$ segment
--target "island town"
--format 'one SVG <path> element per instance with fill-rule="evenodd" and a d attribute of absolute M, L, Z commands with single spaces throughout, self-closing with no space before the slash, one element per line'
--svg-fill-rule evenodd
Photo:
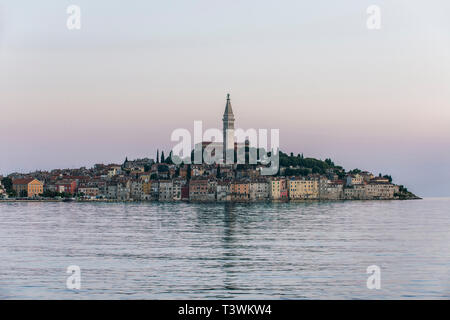
<path fill-rule="evenodd" d="M 24 173 L 12 173 L 6 176 L 0 176 L 0 201 L 151 201 L 232 202 L 287 201 L 304 201 L 321 200 L 326 201 L 349 200 L 402 200 L 419 198 L 402 186 L 394 184 L 390 175 L 380 173 L 376 174 L 358 169 L 346 171 L 342 166 L 338 166 L 330 159 L 321 160 L 312 158 L 305 158 L 302 154 L 284 153 L 278 150 L 278 171 L 271 175 L 262 174 L 266 165 L 259 163 L 191 163 L 175 161 L 171 151 L 166 157 L 163 151 L 156 150 L 156 159 L 147 158 L 130 160 L 126 159 L 121 164 L 95 164 L 92 168 L 62 169 Z M 223 150 L 235 149 L 235 158 L 238 145 L 234 140 L 234 115 L 228 94 L 223 120 Z M 249 148 L 246 141 L 244 145 L 246 155 L 248 159 Z M 204 149 L 212 142 L 202 142 L 200 146 Z"/>

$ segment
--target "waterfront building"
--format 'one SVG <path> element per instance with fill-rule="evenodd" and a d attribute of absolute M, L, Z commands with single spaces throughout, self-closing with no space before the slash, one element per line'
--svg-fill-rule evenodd
<path fill-rule="evenodd" d="M 362 184 L 355 184 L 355 185 L 348 187 L 344 188 L 344 199 L 349 200 L 366 200 L 367 198 L 366 189 L 366 185 Z"/>
<path fill-rule="evenodd" d="M 307 179 L 302 177 L 297 177 L 293 178 L 290 178 L 288 181 L 289 199 L 293 200 L 308 199 L 319 199 L 319 179 L 315 178 L 311 178 Z"/>
<path fill-rule="evenodd" d="M 254 179 L 250 181 L 250 186 L 249 190 L 250 194 L 250 200 L 253 201 L 263 201 L 268 199 L 269 197 L 269 184 L 266 179 Z"/>
<path fill-rule="evenodd" d="M 24 178 L 20 179 L 15 179 L 12 181 L 13 187 L 13 189 L 19 197 L 26 194 L 27 197 L 34 197 L 39 195 L 43 193 L 43 189 L 44 185 L 43 182 L 40 181 L 34 178 Z"/>
<path fill-rule="evenodd" d="M 218 181 L 217 183 L 216 192 L 217 196 L 216 197 L 217 201 L 222 202 L 226 202 L 231 201 L 231 183 L 228 181 Z"/>
<path fill-rule="evenodd" d="M 342 199 L 344 198 L 343 193 L 344 181 L 342 180 L 338 180 L 334 181 L 330 181 L 321 191 L 320 195 L 320 199 L 325 200 L 337 200 Z"/>
<path fill-rule="evenodd" d="M 189 183 L 189 200 L 192 201 L 207 201 L 208 199 L 208 179 L 191 179 Z"/>
<path fill-rule="evenodd" d="M 188 201 L 189 199 L 189 185 L 187 182 L 185 185 L 181 187 L 181 200 L 184 201 Z"/>
<path fill-rule="evenodd" d="M 282 177 L 274 177 L 269 180 L 269 191 L 270 199 L 275 200 L 288 200 L 288 191 L 286 178 Z"/>
<path fill-rule="evenodd" d="M 132 180 L 130 186 L 130 195 L 132 199 L 137 200 L 142 200 L 144 192 L 143 191 L 143 185 L 142 181 L 136 180 Z"/>
<path fill-rule="evenodd" d="M 217 180 L 218 179 L 213 178 L 209 178 L 208 180 L 207 189 L 207 201 L 216 201 Z"/>
<path fill-rule="evenodd" d="M 56 192 L 63 193 L 71 194 L 72 195 L 76 193 L 77 189 L 77 181 L 75 180 L 60 180 L 62 181 L 57 181 L 55 184 L 56 188 Z"/>
<path fill-rule="evenodd" d="M 393 199 L 395 194 L 399 192 L 399 187 L 390 183 L 380 183 L 372 181 L 373 182 L 369 182 L 366 186 L 366 193 L 368 198 L 371 199 Z"/>
<path fill-rule="evenodd" d="M 186 180 L 182 178 L 177 178 L 173 180 L 173 200 L 176 201 L 181 201 L 182 199 L 182 189 L 186 184 Z"/>
<path fill-rule="evenodd" d="M 153 180 L 151 181 L 150 192 L 150 198 L 153 200 L 158 200 L 159 198 L 159 181 L 157 180 Z"/>
<path fill-rule="evenodd" d="M 231 197 L 232 201 L 249 201 L 250 199 L 250 182 L 246 180 L 236 180 L 231 183 Z"/>
<path fill-rule="evenodd" d="M 159 196 L 158 200 L 161 201 L 173 201 L 174 194 L 173 193 L 173 184 L 172 180 L 160 180 L 159 183 Z"/>
<path fill-rule="evenodd" d="M 107 187 L 107 193 L 106 195 L 108 199 L 117 199 L 117 184 L 108 184 Z"/>
<path fill-rule="evenodd" d="M 152 181 L 150 179 L 146 179 L 142 181 L 142 189 L 143 195 L 150 195 L 151 193 L 151 187 Z"/>
<path fill-rule="evenodd" d="M 131 199 L 131 184 L 130 180 L 126 180 L 128 181 L 124 181 L 117 184 L 117 199 L 123 201 L 127 201 Z"/>
<path fill-rule="evenodd" d="M 83 194 L 87 197 L 97 197 L 99 194 L 99 188 L 95 187 L 91 187 L 81 186 L 78 189 L 78 193 Z"/>

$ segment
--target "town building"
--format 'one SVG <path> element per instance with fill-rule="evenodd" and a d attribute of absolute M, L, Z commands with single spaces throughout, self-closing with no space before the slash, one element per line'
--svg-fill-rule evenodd
<path fill-rule="evenodd" d="M 349 187 L 344 188 L 344 199 L 347 200 L 367 200 L 366 187 L 366 185 L 362 184 L 356 184 Z"/>
<path fill-rule="evenodd" d="M 158 200 L 161 201 L 173 201 L 174 194 L 173 193 L 173 184 L 172 180 L 160 180 L 159 183 L 159 196 Z"/>
<path fill-rule="evenodd" d="M 44 183 L 34 178 L 23 178 L 21 179 L 14 179 L 12 182 L 13 186 L 12 186 L 14 191 L 16 192 L 17 196 L 21 197 L 25 196 L 26 197 L 35 197 L 43 193 L 44 189 Z"/>
<path fill-rule="evenodd" d="M 236 180 L 231 183 L 231 197 L 232 201 L 249 201 L 250 199 L 250 182 L 247 180 Z"/>
<path fill-rule="evenodd" d="M 288 200 L 288 191 L 287 182 L 286 178 L 282 177 L 274 177 L 269 180 L 270 182 L 269 191 L 270 199 L 275 200 Z"/>
<path fill-rule="evenodd" d="M 319 199 L 319 179 L 308 179 L 301 177 L 289 178 L 287 182 L 288 182 L 289 199 L 292 200 L 317 199 Z"/>
<path fill-rule="evenodd" d="M 56 192 L 61 193 L 65 193 L 73 195 L 77 192 L 77 181 L 75 180 L 60 180 L 62 181 L 57 181 L 55 184 L 56 188 Z"/>
<path fill-rule="evenodd" d="M 87 197 L 91 197 L 94 198 L 98 196 L 100 192 L 99 193 L 99 188 L 95 187 L 91 187 L 81 186 L 78 189 L 78 193 L 81 194 L 82 194 Z"/>
<path fill-rule="evenodd" d="M 372 181 L 373 182 L 369 182 L 366 186 L 366 194 L 369 199 L 377 199 L 382 200 L 393 199 L 395 195 L 399 192 L 399 187 L 390 183 L 380 183 Z"/>
<path fill-rule="evenodd" d="M 363 176 L 359 174 L 350 174 L 346 176 L 346 186 L 350 186 L 363 184 L 364 180 Z"/>
<path fill-rule="evenodd" d="M 107 190 L 106 197 L 109 199 L 117 199 L 118 192 L 118 188 L 116 183 L 112 183 L 107 185 Z"/>
<path fill-rule="evenodd" d="M 130 186 L 130 197 L 134 200 L 143 200 L 144 197 L 142 196 L 144 195 L 143 188 L 143 182 L 139 180 L 132 180 Z"/>
<path fill-rule="evenodd" d="M 208 179 L 191 179 L 189 183 L 189 200 L 192 201 L 208 201 Z"/>
<path fill-rule="evenodd" d="M 335 181 L 330 181 L 322 190 L 321 188 L 320 199 L 323 200 L 339 200 L 344 198 L 343 191 L 345 182 L 342 180 L 337 180 Z"/>
<path fill-rule="evenodd" d="M 217 185 L 216 194 L 217 195 L 216 197 L 218 202 L 228 202 L 232 200 L 231 195 L 231 185 L 230 181 L 218 181 Z"/>
<path fill-rule="evenodd" d="M 173 200 L 176 201 L 181 201 L 182 199 L 182 190 L 184 186 L 185 186 L 187 182 L 185 179 L 181 178 L 177 178 L 173 180 Z"/>
<path fill-rule="evenodd" d="M 127 181 L 124 181 L 117 184 L 117 200 L 123 201 L 127 201 L 131 199 L 131 183 L 128 179 Z"/>
<path fill-rule="evenodd" d="M 269 184 L 266 179 L 255 179 L 250 181 L 250 186 L 249 190 L 250 194 L 250 200 L 253 201 L 263 201 L 268 199 L 269 197 Z"/>

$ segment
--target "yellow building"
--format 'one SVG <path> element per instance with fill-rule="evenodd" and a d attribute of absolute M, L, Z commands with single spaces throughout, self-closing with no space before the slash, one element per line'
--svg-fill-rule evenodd
<path fill-rule="evenodd" d="M 23 179 L 16 179 L 12 181 L 13 185 L 13 188 L 19 197 L 23 196 L 25 191 L 27 197 L 33 197 L 39 195 L 43 193 L 43 183 L 36 179 L 32 178 L 25 178 Z"/>
<path fill-rule="evenodd" d="M 306 179 L 292 179 L 288 181 L 289 198 L 293 200 L 298 199 L 319 199 L 319 181 L 315 179 L 308 180 Z"/>
<path fill-rule="evenodd" d="M 148 195 L 152 194 L 151 193 L 151 187 L 152 183 L 150 179 L 145 179 L 144 181 L 143 179 L 142 186 L 142 190 L 143 194 Z"/>
<path fill-rule="evenodd" d="M 287 184 L 285 178 L 274 178 L 270 181 L 269 188 L 270 198 L 274 200 L 287 200 L 288 196 Z"/>

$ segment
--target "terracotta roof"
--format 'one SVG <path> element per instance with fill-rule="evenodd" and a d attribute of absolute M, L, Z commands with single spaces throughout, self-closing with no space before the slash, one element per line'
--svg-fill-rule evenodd
<path fill-rule="evenodd" d="M 20 179 L 15 179 L 11 182 L 13 182 L 13 185 L 26 185 L 33 181 L 34 180 L 36 179 L 34 178 L 24 178 Z"/>

